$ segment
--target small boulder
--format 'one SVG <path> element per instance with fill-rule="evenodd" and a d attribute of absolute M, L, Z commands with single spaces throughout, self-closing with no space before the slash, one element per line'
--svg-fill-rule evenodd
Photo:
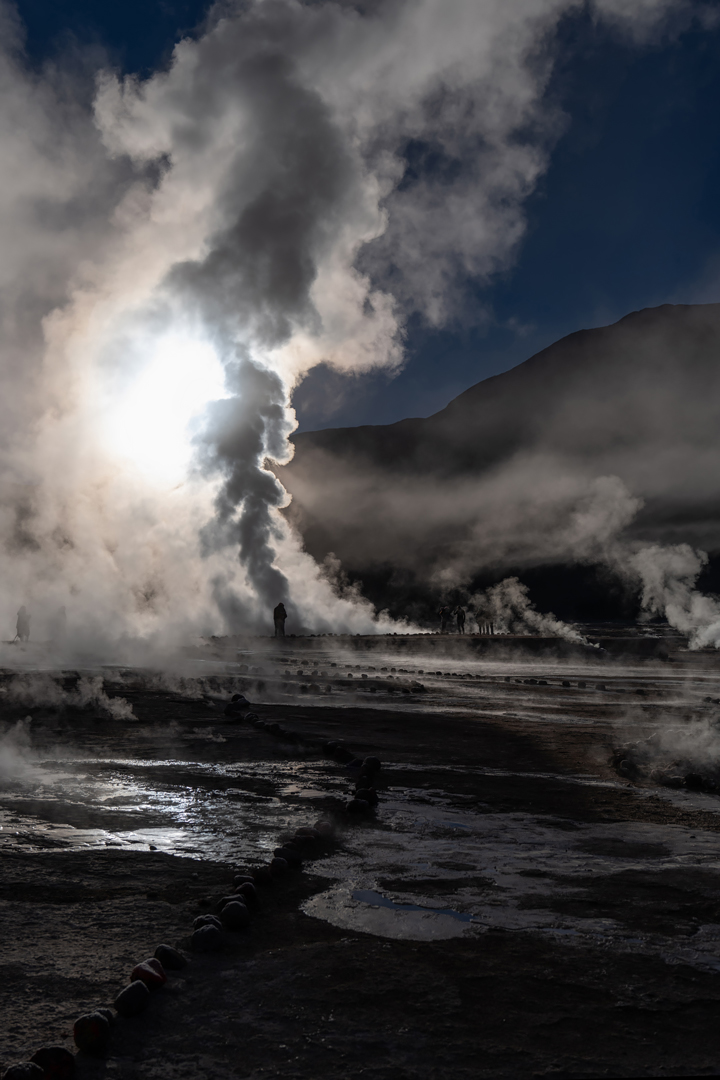
<path fill-rule="evenodd" d="M 3 1080 L 43 1080 L 44 1074 L 42 1067 L 31 1061 L 17 1064 L 9 1067 L 3 1075 Z"/>
<path fill-rule="evenodd" d="M 207 923 L 195 930 L 191 938 L 191 944 L 193 951 L 200 952 L 213 952 L 217 951 L 222 947 L 223 941 L 221 930 L 213 923 Z"/>
<path fill-rule="evenodd" d="M 100 1010 L 80 1016 L 75 1022 L 73 1028 L 73 1035 L 75 1043 L 82 1052 L 99 1057 L 106 1052 L 110 1041 L 111 1033 L 110 1019 Z"/>
<path fill-rule="evenodd" d="M 172 947 L 167 945 L 161 944 L 156 949 L 154 955 L 161 963 L 164 969 L 173 971 L 180 970 L 187 965 L 187 961 L 184 955 Z"/>
<path fill-rule="evenodd" d="M 381 762 L 377 757 L 369 756 L 364 759 L 362 763 L 364 772 L 370 773 L 379 772 L 381 769 Z"/>
<path fill-rule="evenodd" d="M 302 865 L 302 856 L 298 850 L 289 845 L 285 845 L 274 850 L 274 857 L 285 860 L 292 869 L 299 869 Z"/>
<path fill-rule="evenodd" d="M 314 838 L 303 835 L 293 835 L 292 840 L 291 847 L 298 851 L 302 858 L 307 857 L 306 853 L 312 850 L 320 837 Z"/>
<path fill-rule="evenodd" d="M 3 1080 L 43 1080 L 44 1073 L 41 1067 L 37 1064 L 31 1061 L 16 1064 L 8 1068 L 3 1075 Z"/>
<path fill-rule="evenodd" d="M 136 979 L 121 991 L 114 1002 L 115 1008 L 121 1016 L 128 1017 L 138 1015 L 146 1009 L 150 996 L 150 992 L 144 981 Z"/>
<path fill-rule="evenodd" d="M 233 880 L 233 886 L 239 886 L 247 882 L 253 883 L 253 878 L 251 874 L 247 873 L 239 873 L 234 875 Z"/>
<path fill-rule="evenodd" d="M 242 695 L 238 694 L 234 694 L 229 702 L 224 709 L 224 715 L 231 719 L 239 719 L 246 710 L 250 708 L 250 702 Z"/>
<path fill-rule="evenodd" d="M 370 812 L 371 808 L 369 803 L 363 799 L 355 798 L 348 803 L 346 808 L 349 813 L 355 815 L 366 815 Z"/>
<path fill-rule="evenodd" d="M 289 870 L 289 863 L 283 858 L 276 857 L 271 860 L 269 866 L 271 875 L 275 878 L 284 876 Z"/>
<path fill-rule="evenodd" d="M 74 1074 L 75 1066 L 75 1056 L 63 1046 L 46 1046 L 41 1048 L 32 1056 L 31 1061 L 39 1066 L 43 1071 L 44 1080 L 71 1080 Z"/>
<path fill-rule="evenodd" d="M 316 823 L 315 828 L 319 835 L 323 839 L 329 839 L 333 837 L 335 831 L 332 823 L 326 820 L 321 820 Z"/>
<path fill-rule="evenodd" d="M 196 918 L 193 923 L 193 929 L 197 930 L 206 925 L 215 925 L 219 930 L 221 927 L 221 923 L 217 916 L 210 914 L 204 914 Z"/>
<path fill-rule="evenodd" d="M 684 785 L 684 777 L 677 774 L 667 774 L 667 773 L 658 778 L 658 782 L 667 787 L 674 789 L 681 789 Z"/>
<path fill-rule="evenodd" d="M 222 911 L 224 907 L 231 903 L 237 902 L 244 903 L 244 899 L 242 895 L 237 892 L 224 896 L 217 904 L 216 908 L 222 924 Z"/>
<path fill-rule="evenodd" d="M 164 985 L 167 981 L 167 976 L 161 963 L 158 959 L 154 957 L 135 966 L 131 974 L 131 981 L 141 980 L 151 990 L 156 989 Z"/>
<path fill-rule="evenodd" d="M 263 884 L 261 885 L 271 884 L 273 880 L 272 872 L 269 866 L 261 866 L 253 871 L 254 884 Z"/>
<path fill-rule="evenodd" d="M 233 931 L 242 929 L 246 927 L 250 924 L 250 914 L 245 904 L 238 899 L 234 899 L 223 907 L 221 914 L 221 919 L 225 929 Z"/>
<path fill-rule="evenodd" d="M 377 792 L 372 789 L 358 789 L 355 793 L 355 799 L 367 802 L 369 806 L 376 807 L 379 802 Z"/>
<path fill-rule="evenodd" d="M 249 907 L 257 907 L 259 903 L 259 899 L 256 887 L 252 882 L 245 882 L 236 889 L 236 894 L 242 897 L 245 904 Z"/>

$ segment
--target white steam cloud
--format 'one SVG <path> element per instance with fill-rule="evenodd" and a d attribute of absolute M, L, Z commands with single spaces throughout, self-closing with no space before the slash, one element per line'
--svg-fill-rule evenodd
<path fill-rule="evenodd" d="M 35 774 L 35 766 L 32 760 L 31 737 L 30 728 L 31 718 L 26 718 L 11 725 L 3 725 L 0 729 L 0 782 L 11 780 L 16 781 Z"/>
<path fill-rule="evenodd" d="M 391 627 L 355 594 L 340 595 L 278 513 L 288 497 L 265 461 L 288 461 L 295 420 L 289 400 L 293 386 L 320 361 L 353 371 L 401 365 L 404 321 L 413 310 L 436 326 L 457 311 L 459 280 L 486 277 L 509 265 L 523 232 L 523 203 L 544 169 L 563 120 L 544 100 L 555 27 L 577 5 L 571 0 L 386 0 L 362 12 L 347 4 L 252 0 L 218 6 L 200 37 L 179 42 L 168 67 L 143 80 L 52 66 L 38 74 L 25 63 L 15 9 L 0 1 L 0 573 L 6 634 L 12 636 L 15 610 L 24 602 L 33 613 L 33 635 L 49 634 L 65 608 L 67 648 L 98 652 L 132 641 L 173 643 L 198 633 L 270 629 L 270 610 L 281 599 L 289 611 L 288 629 L 372 631 Z M 657 30 L 673 5 L 663 0 L 595 0 L 593 11 L 636 39 Z M 412 155 L 432 155 L 437 167 L 405 169 Z"/>
<path fill-rule="evenodd" d="M 93 708 L 102 714 L 117 720 L 137 720 L 130 704 L 124 698 L 116 697 L 110 698 L 104 689 L 104 679 L 100 676 L 81 676 L 73 690 L 66 690 L 58 681 L 48 674 L 33 672 L 14 676 L 3 691 L 3 700 L 11 704 L 27 707 L 49 707 L 61 710 L 65 708 L 84 709 Z"/>
<path fill-rule="evenodd" d="M 576 630 L 551 613 L 544 614 L 538 611 L 529 599 L 529 589 L 515 577 L 509 577 L 482 593 L 476 593 L 471 597 L 470 604 L 480 625 L 487 623 L 491 624 L 495 633 L 506 634 L 530 634 L 557 637 L 580 644 L 587 644 L 586 639 Z"/>
<path fill-rule="evenodd" d="M 687 635 L 689 648 L 720 647 L 720 598 L 701 593 L 697 587 L 698 579 L 708 560 L 707 555 L 687 544 L 665 545 L 628 540 L 621 534 L 642 505 L 642 501 L 629 493 L 618 477 L 599 477 L 589 485 L 589 490 L 570 514 L 559 522 L 553 534 L 546 536 L 546 543 L 552 545 L 553 556 L 575 562 L 605 565 L 626 581 L 631 588 L 639 590 L 642 613 L 644 617 L 661 616 L 674 628 Z M 527 588 L 513 576 L 473 598 L 473 602 L 489 621 L 497 622 L 507 632 L 545 633 L 571 640 L 584 641 L 581 635 L 551 614 L 541 615 L 529 602 Z"/>

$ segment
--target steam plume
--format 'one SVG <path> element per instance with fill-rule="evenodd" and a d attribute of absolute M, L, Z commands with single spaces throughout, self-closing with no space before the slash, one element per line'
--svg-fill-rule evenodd
<path fill-rule="evenodd" d="M 470 601 L 479 623 L 484 622 L 491 623 L 497 633 L 523 634 L 532 633 L 559 637 L 566 640 L 584 644 L 586 640 L 580 633 L 551 613 L 545 614 L 538 611 L 529 599 L 529 589 L 515 577 L 509 577 L 482 593 L 475 594 Z"/>
<path fill-rule="evenodd" d="M 510 263 L 523 231 L 523 202 L 542 172 L 563 121 L 542 99 L 552 60 L 552 33 L 572 0 L 515 0 L 510 4 L 388 0 L 362 13 L 349 5 L 269 0 L 218 6 L 201 35 L 178 43 L 169 66 L 143 81 L 100 72 L 92 92 L 84 75 L 54 67 L 35 75 L 22 59 L 22 32 L 12 7 L 2 3 L 0 209 L 4 256 L 0 265 L 0 389 L 0 572 L 5 606 L 0 618 L 9 627 L 21 602 L 30 604 L 36 629 L 67 608 L 67 647 L 97 652 L 139 639 L 170 644 L 193 633 L 267 628 L 270 607 L 283 598 L 297 629 L 366 631 L 390 626 L 354 595 L 338 596 L 276 512 L 287 497 L 265 463 L 288 461 L 292 387 L 319 361 L 355 371 L 400 365 L 405 319 L 415 309 L 436 326 L 458 309 L 458 281 L 469 274 L 482 279 Z M 195 465 L 158 478 L 156 468 L 169 446 L 167 396 L 187 375 L 179 359 L 209 371 L 208 349 L 225 371 L 225 395 L 199 391 L 194 410 Z M 641 36 L 660 25 L 671 4 L 661 0 L 595 0 L 594 12 Z M 118 409 L 141 375 L 162 372 L 151 419 L 138 431 L 130 404 L 118 423 Z M 402 184 L 408 143 L 432 149 L 449 167 Z"/>

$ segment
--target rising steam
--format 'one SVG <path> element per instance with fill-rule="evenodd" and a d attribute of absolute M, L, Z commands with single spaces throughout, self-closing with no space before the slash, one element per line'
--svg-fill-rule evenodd
<path fill-rule="evenodd" d="M 587 644 L 586 640 L 579 632 L 550 613 L 544 614 L 538 611 L 529 599 L 529 589 L 515 577 L 509 577 L 482 593 L 473 594 L 470 604 L 479 625 L 487 623 L 492 625 L 495 633 L 506 634 L 536 634 L 557 637 L 581 644 Z"/>
<path fill-rule="evenodd" d="M 685 544 L 667 545 L 634 543 L 623 536 L 623 532 L 643 503 L 632 496 L 617 477 L 599 477 L 571 514 L 558 523 L 554 556 L 573 562 L 605 565 L 621 577 L 630 588 L 639 592 L 643 618 L 664 617 L 670 626 L 687 635 L 689 648 L 720 647 L 720 599 L 701 593 L 697 588 L 698 579 L 708 560 L 707 555 Z M 516 577 L 509 577 L 484 593 L 474 595 L 471 602 L 479 620 L 494 623 L 502 632 L 546 634 L 588 644 L 582 635 L 553 615 L 539 613 L 529 601 L 528 590 Z"/>
<path fill-rule="evenodd" d="M 266 463 L 289 460 L 293 386 L 320 361 L 357 372 L 401 365 L 405 320 L 414 311 L 436 326 L 457 311 L 460 280 L 485 278 L 510 263 L 523 231 L 523 203 L 544 169 L 562 120 L 543 100 L 557 22 L 576 5 L 569 0 L 516 0 L 506 5 L 474 0 L 387 0 L 362 13 L 349 4 L 254 0 L 217 6 L 201 35 L 178 43 L 169 66 L 143 81 L 101 70 L 94 82 L 57 64 L 38 74 L 26 66 L 15 9 L 1 2 L 0 220 L 3 256 L 0 265 L 0 573 L 7 634 L 21 602 L 31 606 L 35 636 L 48 635 L 59 610 L 67 611 L 65 649 L 100 654 L 139 641 L 169 645 L 198 633 L 270 629 L 270 610 L 283 599 L 293 630 L 366 632 L 391 627 L 354 593 L 339 594 L 278 513 L 288 497 Z M 595 0 L 594 11 L 639 37 L 658 26 L 671 5 L 660 0 Z M 449 168 L 405 179 L 404 151 L 411 141 L 428 147 Z"/>

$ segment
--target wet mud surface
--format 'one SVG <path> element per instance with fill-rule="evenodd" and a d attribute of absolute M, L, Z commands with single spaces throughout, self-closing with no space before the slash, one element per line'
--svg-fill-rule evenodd
<path fill-rule="evenodd" d="M 92 704 L 82 708 L 6 695 L 2 716 L 15 762 L 0 781 L 0 1016 L 0 1067 L 27 1058 L 44 1042 L 72 1046 L 72 1021 L 83 1011 L 111 1004 L 134 966 L 163 942 L 184 948 L 191 959 L 136 1019 L 117 1019 L 107 1059 L 78 1058 L 78 1076 L 144 1078 L 299 1077 L 656 1076 L 720 1073 L 720 797 L 618 775 L 616 747 L 666 729 L 714 721 L 720 690 L 720 665 L 711 657 L 584 666 L 573 660 L 441 660 L 429 674 L 427 654 L 390 674 L 424 686 L 405 695 L 347 687 L 370 668 L 399 666 L 374 654 L 316 658 L 331 691 L 288 690 L 286 652 L 256 659 L 263 672 L 239 672 L 237 659 L 219 655 L 202 682 L 170 688 L 134 672 L 104 673 L 105 690 L 132 707 L 132 719 L 115 717 Z M 229 891 L 234 872 L 266 862 L 282 835 L 323 815 L 337 821 L 337 835 L 283 881 L 265 887 L 250 930 L 228 935 L 218 955 L 192 955 L 187 948 L 193 921 Z M 343 758 L 323 747 L 341 739 L 350 753 L 382 759 L 377 815 L 353 821 L 343 809 L 355 781 Z M 223 704 L 250 674 L 266 683 L 253 708 L 262 723 L 280 723 L 281 734 L 223 717 Z"/>

